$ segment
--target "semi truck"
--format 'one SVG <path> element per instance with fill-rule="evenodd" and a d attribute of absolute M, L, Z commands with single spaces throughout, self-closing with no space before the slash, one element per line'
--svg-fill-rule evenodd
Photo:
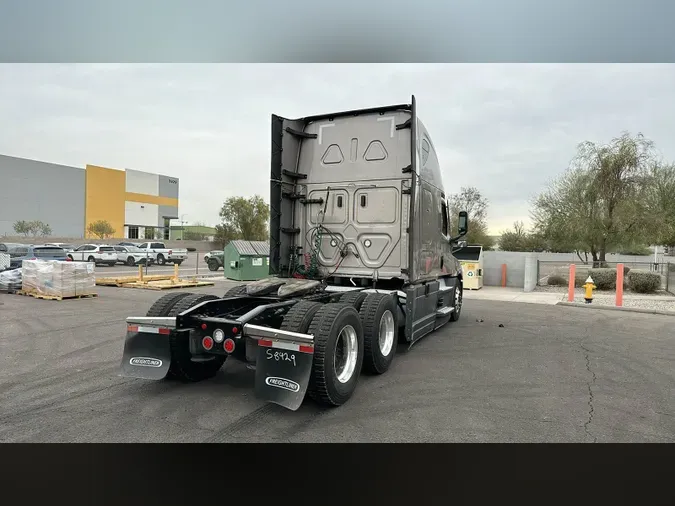
<path fill-rule="evenodd" d="M 242 360 L 255 370 L 254 391 L 259 398 L 296 411 L 307 396 L 327 406 L 340 406 L 352 397 L 361 373 L 385 374 L 394 361 L 399 343 L 409 347 L 434 330 L 459 319 L 462 310 L 463 272 L 453 252 L 464 245 L 461 239 L 468 231 L 468 216 L 464 210 L 451 217 L 436 151 L 429 133 L 417 115 L 415 96 L 410 103 L 288 119 L 273 114 L 271 120 L 270 224 L 269 277 L 233 287 L 221 296 L 180 292 L 163 295 L 149 309 L 145 316 L 129 316 L 120 375 L 151 380 L 174 378 L 184 382 L 200 381 L 215 376 L 226 360 Z"/>

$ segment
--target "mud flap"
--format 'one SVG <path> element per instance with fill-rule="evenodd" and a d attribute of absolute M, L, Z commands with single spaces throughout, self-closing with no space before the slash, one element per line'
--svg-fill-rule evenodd
<path fill-rule="evenodd" d="M 255 383 L 255 393 L 258 398 L 280 405 L 295 412 L 300 407 L 304 399 L 307 389 L 312 368 L 314 348 L 312 344 L 303 345 L 268 339 L 259 339 L 258 344 Z"/>
<path fill-rule="evenodd" d="M 129 326 L 127 333 L 121 365 L 120 376 L 152 380 L 160 380 L 166 377 L 171 363 L 171 355 L 169 339 L 169 335 L 173 330 L 164 328 Z"/>

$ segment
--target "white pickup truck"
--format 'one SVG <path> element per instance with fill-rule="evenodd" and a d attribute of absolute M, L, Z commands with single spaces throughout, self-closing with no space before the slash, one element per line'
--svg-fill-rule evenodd
<path fill-rule="evenodd" d="M 166 248 L 164 243 L 158 242 L 146 242 L 139 245 L 137 247 L 150 254 L 150 257 L 154 260 L 157 265 L 164 265 L 168 262 L 180 265 L 183 261 L 187 259 L 188 253 L 187 249 L 173 249 Z"/>

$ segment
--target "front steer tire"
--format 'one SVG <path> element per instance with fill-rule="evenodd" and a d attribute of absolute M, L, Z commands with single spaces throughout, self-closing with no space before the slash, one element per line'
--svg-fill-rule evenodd
<path fill-rule="evenodd" d="M 173 332 L 169 335 L 171 354 L 171 362 L 167 377 L 177 379 L 185 383 L 201 381 L 213 377 L 221 368 L 228 356 L 222 355 L 211 355 L 207 360 L 193 361 L 189 346 L 189 341 L 185 332 Z M 168 315 L 173 317 L 203 302 L 211 300 L 218 300 L 218 296 L 201 294 L 192 294 L 183 298 L 171 308 Z"/>
<path fill-rule="evenodd" d="M 322 306 L 316 313 L 308 329 L 308 333 L 314 335 L 314 353 L 313 364 L 308 387 L 308 395 L 317 402 L 330 406 L 340 406 L 350 399 L 356 387 L 363 361 L 363 328 L 357 311 L 353 306 L 341 303 L 330 303 Z M 350 330 L 354 332 L 356 357 L 351 363 L 351 374 L 343 383 L 338 379 L 335 363 L 339 334 L 345 330 Z"/>
<path fill-rule="evenodd" d="M 461 313 L 462 306 L 463 300 L 463 282 L 459 279 L 455 279 L 455 286 L 453 292 L 453 298 L 452 303 L 454 309 L 450 316 L 450 321 L 455 322 L 459 320 Z"/>
<path fill-rule="evenodd" d="M 398 307 L 391 294 L 369 293 L 362 305 L 359 313 L 363 325 L 364 333 L 364 358 L 363 367 L 367 372 L 375 374 L 383 374 L 388 370 L 395 357 L 399 335 L 399 329 L 396 316 Z"/>

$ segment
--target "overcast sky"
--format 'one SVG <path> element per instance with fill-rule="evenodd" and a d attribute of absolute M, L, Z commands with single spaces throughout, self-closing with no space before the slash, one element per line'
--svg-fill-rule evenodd
<path fill-rule="evenodd" d="M 517 220 L 528 222 L 529 200 L 566 167 L 580 141 L 606 142 L 623 131 L 642 132 L 654 141 L 666 159 L 675 160 L 675 65 L 538 65 L 418 64 L 383 65 L 319 64 L 70 65 L 0 64 L 0 153 L 82 167 L 89 164 L 149 171 L 180 178 L 180 213 L 190 222 L 217 223 L 220 205 L 227 196 L 260 194 L 269 199 L 270 113 L 293 117 L 409 101 L 415 93 L 420 116 L 432 136 L 444 175 L 446 192 L 453 193 L 468 185 L 476 186 L 489 199 L 489 229 L 497 234 Z"/>

